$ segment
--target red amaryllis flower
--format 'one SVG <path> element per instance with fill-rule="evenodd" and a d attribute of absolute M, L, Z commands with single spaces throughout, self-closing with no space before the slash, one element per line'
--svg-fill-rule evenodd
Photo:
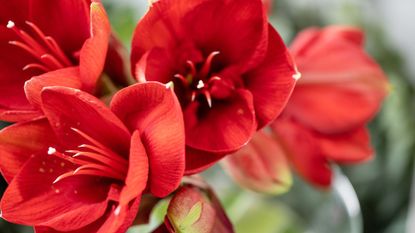
<path fill-rule="evenodd" d="M 286 146 L 288 156 L 291 160 L 295 169 L 310 182 L 316 185 L 325 187 L 331 184 L 331 175 L 330 162 L 349 163 L 361 162 L 370 159 L 373 153 L 370 143 L 369 135 L 365 126 L 375 115 L 388 91 L 388 82 L 381 68 L 363 51 L 364 34 L 356 28 L 335 26 L 322 29 L 309 29 L 301 33 L 292 44 L 291 49 L 303 77 L 298 83 L 288 104 L 283 114 L 272 126 L 275 132 Z"/>
<path fill-rule="evenodd" d="M 40 103 L 46 117 L 38 120 L 18 123 L 4 129 L 0 133 L 1 160 L 0 162 L 2 174 L 10 183 L 1 201 L 2 217 L 14 223 L 36 226 L 36 232 L 106 232 L 125 232 L 134 219 L 137 212 L 142 193 L 147 191 L 158 197 L 164 197 L 177 188 L 184 171 L 184 127 L 179 103 L 173 92 L 164 85 L 155 83 L 138 84 L 122 90 L 114 97 L 110 110 L 101 101 L 84 92 L 66 87 L 48 87 L 43 89 Z M 124 102 L 134 102 L 134 108 L 128 109 Z"/>
<path fill-rule="evenodd" d="M 332 172 L 330 166 L 330 162 L 345 163 L 357 163 L 370 159 L 373 153 L 370 143 L 369 135 L 365 126 L 376 114 L 387 91 L 388 84 L 385 76 L 381 69 L 363 50 L 363 33 L 355 28 L 335 26 L 322 29 L 309 29 L 301 33 L 292 44 L 292 52 L 302 76 L 297 84 L 284 112 L 271 126 L 273 133 L 274 143 L 268 137 L 253 141 L 244 149 L 229 157 L 226 162 L 230 167 L 230 173 L 236 180 L 244 186 L 259 191 L 266 192 L 268 187 L 277 186 L 284 177 L 280 172 L 285 170 L 283 164 L 278 168 L 273 168 L 269 166 L 283 154 L 288 157 L 294 167 L 306 180 L 319 187 L 328 187 L 331 183 Z M 254 173 L 250 167 L 245 165 L 244 161 L 257 160 L 249 164 L 267 164 L 266 168 L 272 169 L 269 175 L 264 175 L 260 172 Z M 271 149 L 275 154 L 268 153 Z M 268 169 L 262 169 L 264 174 Z"/>
<path fill-rule="evenodd" d="M 255 131 L 275 119 L 286 103 L 298 75 L 286 47 L 275 29 L 269 25 L 261 0 L 161 0 L 152 4 L 148 12 L 137 26 L 133 40 L 131 60 L 133 72 L 138 81 L 153 80 L 165 83 L 172 81 L 184 113 L 187 146 L 186 165 L 187 174 L 203 170 L 228 153 L 236 151 L 249 141 Z"/>
<path fill-rule="evenodd" d="M 0 13 L 0 120 L 17 121 L 31 119 L 39 115 L 39 94 L 43 86 L 67 86 L 85 90 L 92 93 L 104 66 L 110 35 L 110 28 L 108 19 L 101 3 L 87 0 L 69 0 L 65 1 L 43 0 L 12 0 L 2 3 Z M 34 77 L 27 85 L 35 86 L 32 92 L 27 92 L 27 101 L 24 90 L 24 83 L 32 77 Z"/>

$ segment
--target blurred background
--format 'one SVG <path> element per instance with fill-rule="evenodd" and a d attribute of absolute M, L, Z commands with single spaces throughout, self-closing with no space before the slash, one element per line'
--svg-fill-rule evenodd
<path fill-rule="evenodd" d="M 360 26 L 366 33 L 367 51 L 379 62 L 388 75 L 393 88 L 379 115 L 370 125 L 372 140 L 377 152 L 374 160 L 358 166 L 337 167 L 333 190 L 316 190 L 297 178 L 290 192 L 277 197 L 261 195 L 240 189 L 223 173 L 220 167 L 215 167 L 204 174 L 209 183 L 213 185 L 238 233 L 390 233 L 415 233 L 415 175 L 414 171 L 415 137 L 415 59 L 415 0 L 274 0 L 270 14 L 270 20 L 288 44 L 299 31 L 306 27 L 339 24 Z M 147 9 L 147 0 L 103 0 L 115 31 L 127 47 L 130 47 L 131 36 L 135 25 Z M 166 203 L 161 203 L 152 216 L 150 226 L 134 227 L 128 233 L 146 233 L 159 222 Z M 0 220 L 0 233 L 18 233 L 33 232 L 30 228 L 15 226 Z M 2 180 L 0 194 L 8 185 Z"/>

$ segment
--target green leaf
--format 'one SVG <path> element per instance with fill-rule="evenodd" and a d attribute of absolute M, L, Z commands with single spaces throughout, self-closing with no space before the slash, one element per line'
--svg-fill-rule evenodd
<path fill-rule="evenodd" d="M 186 217 L 180 222 L 176 223 L 177 229 L 179 232 L 183 232 L 183 233 L 191 231 L 190 229 L 193 224 L 198 221 L 201 215 L 202 211 L 202 202 L 197 202 L 189 211 Z"/>

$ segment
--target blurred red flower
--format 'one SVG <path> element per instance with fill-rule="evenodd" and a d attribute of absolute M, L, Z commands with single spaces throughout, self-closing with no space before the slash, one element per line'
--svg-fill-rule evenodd
<path fill-rule="evenodd" d="M 42 90 L 40 103 L 46 118 L 25 122 L 17 123 L 0 131 L 0 143 L 1 153 L 0 164 L 2 174 L 10 184 L 1 201 L 2 218 L 18 224 L 36 226 L 36 232 L 125 232 L 136 217 L 142 193 L 148 192 L 157 197 L 165 197 L 177 188 L 184 172 L 184 154 L 185 148 L 183 119 L 179 103 L 172 90 L 161 84 L 154 83 L 132 85 L 120 91 L 114 97 L 110 109 L 99 100 L 84 92 L 66 87 L 47 87 Z M 134 103 L 135 108 L 130 108 L 130 103 Z"/>
<path fill-rule="evenodd" d="M 363 50 L 363 33 L 358 29 L 350 27 L 334 26 L 322 29 L 312 28 L 300 33 L 291 46 L 291 50 L 302 76 L 298 82 L 286 108 L 281 115 L 271 126 L 275 142 L 279 143 L 280 152 L 288 158 L 296 171 L 308 181 L 313 184 L 320 187 L 330 187 L 332 175 L 330 163 L 359 163 L 370 159 L 373 155 L 369 136 L 366 125 L 375 115 L 379 109 L 384 98 L 388 92 L 388 82 L 381 68 Z M 252 175 L 243 170 L 248 168 L 235 165 L 231 158 L 236 159 L 241 156 L 239 152 L 234 155 L 230 156 L 226 163 L 232 163 L 234 170 L 242 169 L 239 173 L 245 174 L 244 180 L 239 177 L 235 177 L 238 182 L 253 189 L 257 189 L 252 183 Z M 268 139 L 259 146 L 248 145 L 254 149 L 250 156 L 257 156 L 259 152 L 263 160 L 271 160 L 266 156 L 272 156 L 262 151 L 275 145 L 265 143 Z M 283 172 L 285 168 L 280 168 L 273 173 Z M 276 179 L 274 183 L 278 185 L 281 179 Z M 267 187 L 273 187 L 269 183 Z M 271 155 L 277 157 L 281 155 Z"/>
<path fill-rule="evenodd" d="M 43 86 L 67 86 L 85 90 L 93 93 L 97 81 L 103 69 L 106 57 L 110 35 L 110 27 L 108 19 L 102 4 L 96 1 L 80 0 L 57 1 L 53 0 L 15 0 L 3 2 L 0 12 L 0 119 L 7 121 L 18 121 L 32 119 L 39 115 L 39 96 Z M 31 79 L 26 85 L 34 86 L 26 98 L 24 90 L 25 81 Z"/>
<path fill-rule="evenodd" d="M 269 25 L 261 0 L 162 0 L 154 2 L 148 12 L 137 26 L 133 40 L 131 58 L 133 73 L 138 81 L 159 81 L 165 83 L 173 81 L 175 91 L 180 101 L 184 114 L 186 134 L 186 173 L 195 173 L 207 168 L 223 156 L 239 149 L 249 141 L 255 132 L 276 118 L 286 103 L 298 76 L 295 67 L 286 47 L 275 29 Z"/>

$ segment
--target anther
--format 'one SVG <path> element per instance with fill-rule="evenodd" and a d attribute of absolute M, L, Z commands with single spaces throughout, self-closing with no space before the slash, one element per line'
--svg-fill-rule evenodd
<path fill-rule="evenodd" d="M 51 147 L 48 148 L 48 153 L 47 151 L 48 155 L 52 155 L 56 153 L 57 152 L 55 148 Z"/>
<path fill-rule="evenodd" d="M 15 23 L 13 21 L 9 20 L 7 24 L 7 28 L 11 29 L 11 28 L 15 27 Z"/>
<path fill-rule="evenodd" d="M 197 85 L 197 89 L 201 89 L 205 87 L 203 86 L 205 86 L 203 81 L 201 80 L 199 80 Z"/>

